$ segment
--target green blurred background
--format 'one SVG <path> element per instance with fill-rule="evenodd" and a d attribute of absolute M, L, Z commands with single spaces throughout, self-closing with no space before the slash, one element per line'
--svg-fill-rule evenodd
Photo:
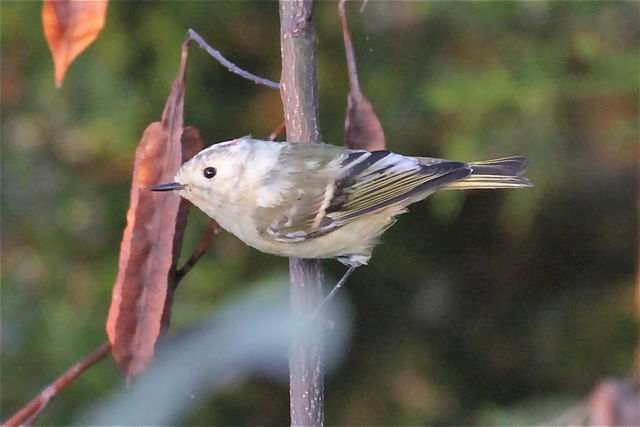
<path fill-rule="evenodd" d="M 558 414 L 583 397 L 603 378 L 631 376 L 637 367 L 638 333 L 636 274 L 638 255 L 638 185 L 639 3 L 630 2 L 369 2 L 361 14 L 357 3 L 348 5 L 362 88 L 372 102 L 385 129 L 389 149 L 405 154 L 469 161 L 524 154 L 532 161 L 528 174 L 537 187 L 519 191 L 444 192 L 416 205 L 386 234 L 370 265 L 357 271 L 343 293 L 353 303 L 353 335 L 345 359 L 326 381 L 326 407 L 328 424 L 501 424 L 538 422 Z M 52 62 L 42 31 L 39 2 L 3 2 L 1 6 L 2 74 L 2 341 L 1 416 L 4 420 L 50 381 L 106 339 L 104 328 L 125 220 L 134 149 L 146 125 L 160 117 L 187 28 L 193 28 L 231 60 L 258 75 L 278 81 L 280 65 L 278 8 L 276 2 L 111 2 L 105 28 L 95 43 L 72 64 L 62 89 L 54 88 Z M 189 58 L 185 122 L 198 127 L 209 144 L 247 134 L 264 138 L 282 121 L 280 94 L 231 74 L 196 47 Z M 174 309 L 173 336 L 204 319 L 227 296 L 261 278 L 287 268 L 287 260 L 255 252 L 227 233 L 220 233 L 209 253 L 181 285 Z M 288 391 L 286 385 L 258 376 L 234 383 L 193 410 L 184 424 L 248 425 L 288 423 Z M 315 13 L 320 45 L 319 68 L 322 133 L 325 141 L 341 144 L 348 86 L 336 2 L 318 2 Z M 82 410 L 123 384 L 114 362 L 108 361 L 90 370 L 56 399 L 37 424 L 58 425 L 71 422 Z M 209 221 L 204 214 L 193 211 L 185 246 L 188 253 Z M 344 269 L 338 262 L 326 261 L 327 274 L 337 278 Z"/>

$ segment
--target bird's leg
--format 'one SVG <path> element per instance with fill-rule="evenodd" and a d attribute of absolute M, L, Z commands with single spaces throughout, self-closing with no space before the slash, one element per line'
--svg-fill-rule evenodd
<path fill-rule="evenodd" d="M 340 280 L 336 284 L 323 300 L 319 304 L 311 318 L 312 320 L 316 318 L 324 306 L 335 294 L 344 284 L 349 276 L 353 273 L 358 266 L 350 266 Z"/>

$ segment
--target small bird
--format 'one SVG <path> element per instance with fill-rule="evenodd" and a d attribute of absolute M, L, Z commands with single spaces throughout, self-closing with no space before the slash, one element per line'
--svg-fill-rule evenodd
<path fill-rule="evenodd" d="M 405 156 L 388 151 L 374 151 L 354 150 L 323 143 L 297 143 L 255 140 L 248 136 L 212 145 L 197 154 L 179 169 L 174 182 L 151 187 L 152 191 L 173 191 L 190 201 L 245 243 L 263 252 L 282 256 L 305 258 L 335 258 L 350 268 L 331 294 L 341 285 L 356 267 L 367 264 L 380 237 L 410 205 L 441 189 L 482 189 L 531 187 L 530 181 L 522 175 L 529 163 L 525 157 L 511 157 L 481 162 L 465 163 L 433 158 Z"/>

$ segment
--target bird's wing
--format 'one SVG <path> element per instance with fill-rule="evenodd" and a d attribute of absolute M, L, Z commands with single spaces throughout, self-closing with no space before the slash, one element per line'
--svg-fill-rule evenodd
<path fill-rule="evenodd" d="M 407 205 L 424 197 L 440 187 L 468 176 L 472 171 L 465 163 L 445 161 L 422 164 L 416 159 L 384 151 L 367 152 L 341 149 L 336 157 L 336 151 L 330 159 L 325 157 L 308 159 L 300 163 L 298 155 L 295 161 L 298 167 L 274 172 L 281 176 L 268 181 L 278 182 L 281 200 L 273 206 L 259 207 L 253 215 L 261 236 L 284 242 L 299 242 L 324 235 L 366 215 L 395 204 Z M 282 165 L 293 164 L 285 158 Z M 307 168 L 299 166 L 306 162 Z"/>

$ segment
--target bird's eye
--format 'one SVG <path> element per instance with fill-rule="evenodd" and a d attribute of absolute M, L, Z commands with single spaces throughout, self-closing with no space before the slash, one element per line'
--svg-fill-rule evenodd
<path fill-rule="evenodd" d="M 216 174 L 217 170 L 213 167 L 206 167 L 203 171 L 203 176 L 208 179 L 209 179 L 213 178 Z"/>

